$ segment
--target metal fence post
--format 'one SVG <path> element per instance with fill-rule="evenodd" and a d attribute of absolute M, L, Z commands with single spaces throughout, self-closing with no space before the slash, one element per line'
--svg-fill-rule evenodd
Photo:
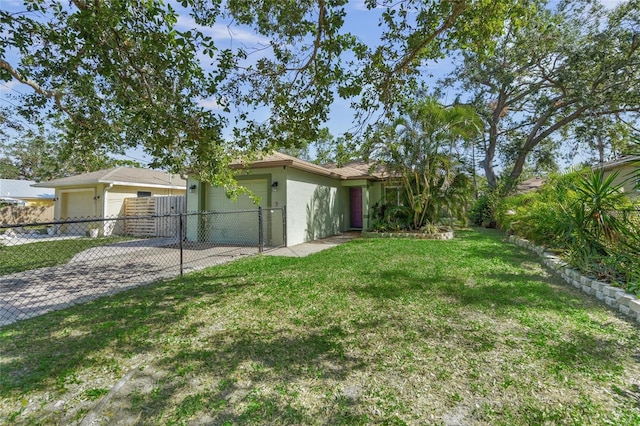
<path fill-rule="evenodd" d="M 287 219 L 286 214 L 286 204 L 282 209 L 282 215 L 283 235 L 283 246 L 287 248 L 287 228 L 286 223 Z"/>
<path fill-rule="evenodd" d="M 258 229 L 259 237 L 258 241 L 259 249 L 259 253 L 263 252 L 264 245 L 263 230 L 263 218 L 262 209 L 259 205 L 258 210 L 258 217 L 259 225 Z"/>
<path fill-rule="evenodd" d="M 179 228 L 178 236 L 179 240 L 180 262 L 180 276 L 183 276 L 183 267 L 184 263 L 183 254 L 183 213 L 179 213 L 178 218 L 179 224 L 178 228 Z"/>

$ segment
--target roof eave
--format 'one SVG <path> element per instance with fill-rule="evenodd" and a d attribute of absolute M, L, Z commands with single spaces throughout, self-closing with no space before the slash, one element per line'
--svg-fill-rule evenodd
<path fill-rule="evenodd" d="M 276 160 L 274 161 L 260 161 L 249 164 L 240 163 L 232 164 L 231 167 L 235 169 L 244 169 L 248 170 L 255 169 L 260 169 L 276 167 L 291 167 L 298 170 L 305 171 L 319 175 L 333 178 L 337 180 L 343 180 L 347 179 L 346 177 L 317 165 L 307 164 L 302 164 L 292 160 Z"/>
<path fill-rule="evenodd" d="M 97 182 L 103 184 L 124 186 L 141 187 L 157 188 L 168 189 L 182 189 L 186 190 L 186 183 L 181 186 L 177 185 L 161 184 L 150 184 L 138 182 L 114 181 L 101 180 Z"/>
<path fill-rule="evenodd" d="M 233 169 L 245 169 L 249 170 L 252 169 L 265 168 L 287 166 L 293 166 L 293 160 L 277 160 L 275 161 L 265 161 L 267 162 L 260 161 L 253 163 L 233 163 L 229 166 Z"/>
<path fill-rule="evenodd" d="M 609 170 L 616 167 L 621 166 L 640 161 L 640 156 L 631 156 L 624 158 L 606 163 L 600 163 L 592 167 L 592 170 L 596 170 L 600 169 L 605 170 Z"/>
<path fill-rule="evenodd" d="M 54 184 L 47 182 L 43 182 L 36 184 L 32 185 L 33 187 L 52 188 L 72 187 L 79 186 L 85 186 L 94 185 L 98 182 L 78 182 L 70 183 Z"/>
<path fill-rule="evenodd" d="M 75 182 L 51 185 L 44 182 L 33 185 L 33 187 L 54 188 L 83 187 L 93 186 L 99 184 L 140 187 L 158 188 L 167 189 L 186 189 L 186 183 L 183 185 L 155 184 L 151 184 L 136 182 L 117 181 L 101 180 L 90 182 Z"/>
<path fill-rule="evenodd" d="M 344 178 L 344 179 L 349 180 L 365 180 L 374 182 L 379 181 L 383 181 L 386 179 L 381 177 L 369 175 L 362 175 L 358 176 L 349 176 Z"/>

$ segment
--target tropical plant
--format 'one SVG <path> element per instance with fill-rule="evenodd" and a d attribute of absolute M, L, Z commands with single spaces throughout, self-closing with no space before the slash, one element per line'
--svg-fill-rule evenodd
<path fill-rule="evenodd" d="M 427 224 L 438 224 L 444 216 L 451 217 L 456 216 L 462 218 L 466 215 L 466 207 L 471 195 L 471 180 L 465 173 L 455 150 L 459 141 L 471 139 L 479 132 L 479 119 L 470 107 L 458 105 L 447 108 L 438 103 L 435 99 L 429 97 L 408 103 L 405 112 L 392 122 L 384 126 L 370 141 L 366 149 L 382 162 L 402 187 L 403 210 L 408 212 L 410 217 L 410 228 L 417 230 L 422 228 Z"/>
<path fill-rule="evenodd" d="M 605 176 L 601 169 L 587 174 L 576 183 L 577 201 L 571 206 L 570 215 L 574 224 L 568 231 L 570 235 L 578 239 L 579 245 L 598 254 L 606 254 L 606 244 L 618 243 L 625 232 L 625 226 L 615 213 L 624 206 L 628 206 L 629 202 L 621 190 L 622 184 L 614 184 L 619 173 L 615 172 Z"/>
<path fill-rule="evenodd" d="M 578 171 L 564 174 L 547 176 L 547 183 L 534 192 L 514 195 L 497 200 L 494 210 L 494 217 L 500 227 L 542 245 L 550 247 L 564 247 L 564 239 L 565 231 L 569 225 L 568 219 L 564 213 L 564 207 L 573 203 L 576 197 L 574 188 L 575 180 L 579 178 Z"/>
<path fill-rule="evenodd" d="M 619 285 L 629 290 L 640 289 L 640 232 L 634 218 L 635 212 L 630 201 L 621 190 L 625 182 L 617 183 L 618 173 L 606 174 L 601 170 L 588 170 L 550 176 L 546 184 L 535 192 L 507 197 L 499 203 L 495 211 L 498 222 L 505 229 L 540 245 L 556 249 L 565 254 L 568 263 L 584 272 Z"/>
<path fill-rule="evenodd" d="M 489 195 L 485 193 L 481 195 L 475 200 L 470 209 L 469 214 L 469 218 L 472 224 L 478 226 L 482 226 L 490 217 L 489 199 Z"/>
<path fill-rule="evenodd" d="M 584 271 L 614 282 L 632 283 L 640 279 L 640 247 L 638 230 L 634 228 L 621 212 L 632 206 L 622 191 L 623 183 L 616 183 L 619 173 L 615 172 L 605 176 L 603 169 L 584 173 L 575 185 L 576 199 L 566 210 L 565 216 L 570 222 L 564 237 L 566 241 L 570 263 Z"/>

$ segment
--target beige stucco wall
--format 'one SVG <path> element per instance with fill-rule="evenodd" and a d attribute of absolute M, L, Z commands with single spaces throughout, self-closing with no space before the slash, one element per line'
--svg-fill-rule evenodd
<path fill-rule="evenodd" d="M 34 223 L 49 222 L 53 220 L 54 216 L 53 206 L 40 205 L 22 206 L 9 205 L 11 206 L 0 207 L 0 224 L 8 224 L 12 225 L 30 223 Z"/>
<path fill-rule="evenodd" d="M 32 199 L 28 198 L 24 198 L 21 200 L 25 201 L 27 207 L 53 207 L 54 205 L 54 200 L 52 199 L 44 199 L 34 198 Z"/>
<path fill-rule="evenodd" d="M 348 189 L 343 186 L 341 181 L 298 170 L 292 169 L 287 171 L 286 191 L 287 219 L 287 242 L 289 246 L 333 235 L 345 230 L 347 225 L 349 216 Z"/>
<path fill-rule="evenodd" d="M 121 186 L 119 185 L 111 187 L 107 185 L 101 185 L 97 188 L 102 192 L 104 211 L 104 217 L 115 217 L 124 214 L 124 202 L 125 198 L 136 198 L 139 191 L 147 192 L 151 192 L 151 196 L 159 196 L 184 195 L 186 191 L 166 188 L 160 188 L 133 186 Z"/>
<path fill-rule="evenodd" d="M 286 207 L 287 221 L 286 225 L 287 235 L 287 245 L 293 245 L 333 235 L 348 230 L 350 218 L 350 205 L 349 188 L 354 186 L 363 188 L 363 228 L 368 228 L 371 218 L 371 205 L 381 198 L 383 193 L 383 184 L 379 182 L 369 182 L 365 180 L 352 181 L 338 180 L 287 167 L 275 167 L 271 168 L 257 169 L 251 173 L 238 175 L 239 184 L 244 179 L 266 179 L 269 187 L 274 183 L 278 183 L 276 191 L 269 191 L 268 199 L 261 202 L 263 209 Z M 198 189 L 194 192 L 187 191 L 187 212 L 218 210 L 208 205 L 207 200 L 211 198 L 211 192 L 223 193 L 224 189 L 202 183 L 192 178 L 188 178 L 187 188 L 193 185 Z M 195 219 L 190 219 L 187 229 L 187 238 L 193 242 L 203 237 L 198 235 L 198 227 Z M 276 239 L 282 235 L 279 212 L 274 217 L 269 233 Z M 233 204 L 224 203 L 225 209 L 233 209 Z"/>
<path fill-rule="evenodd" d="M 632 197 L 640 197 L 640 192 L 634 188 L 637 181 L 633 176 L 633 173 L 639 169 L 630 165 L 625 165 L 625 166 L 617 168 L 613 170 L 609 170 L 605 171 L 605 177 L 616 171 L 620 171 L 618 175 L 614 181 L 614 184 L 619 185 L 623 185 L 623 189 L 625 193 Z"/>
<path fill-rule="evenodd" d="M 112 187 L 106 184 L 99 184 L 97 185 L 88 185 L 72 187 L 56 188 L 55 193 L 56 200 L 54 214 L 56 218 L 62 218 L 65 216 L 64 195 L 71 193 L 81 193 L 85 195 L 87 202 L 92 204 L 92 215 L 96 217 L 114 217 L 124 213 L 124 198 L 137 197 L 138 191 L 142 191 L 151 192 L 152 196 L 184 195 L 186 190 L 164 188 L 160 188 L 139 186 L 124 186 L 116 185 Z M 72 205 L 67 207 L 73 209 Z"/>

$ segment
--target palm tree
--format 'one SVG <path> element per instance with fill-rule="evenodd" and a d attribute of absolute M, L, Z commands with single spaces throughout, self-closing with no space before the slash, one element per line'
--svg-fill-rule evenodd
<path fill-rule="evenodd" d="M 391 131 L 387 133 L 381 153 L 382 160 L 391 171 L 400 178 L 404 191 L 405 206 L 411 211 L 413 229 L 420 229 L 429 223 L 434 224 L 438 223 L 446 211 L 450 215 L 458 215 L 463 212 L 469 197 L 470 179 L 463 172 L 456 150 L 461 140 L 469 140 L 480 133 L 480 119 L 472 108 L 464 105 L 456 105 L 447 108 L 432 98 L 425 98 L 410 105 L 406 112 L 395 120 L 391 125 Z"/>

